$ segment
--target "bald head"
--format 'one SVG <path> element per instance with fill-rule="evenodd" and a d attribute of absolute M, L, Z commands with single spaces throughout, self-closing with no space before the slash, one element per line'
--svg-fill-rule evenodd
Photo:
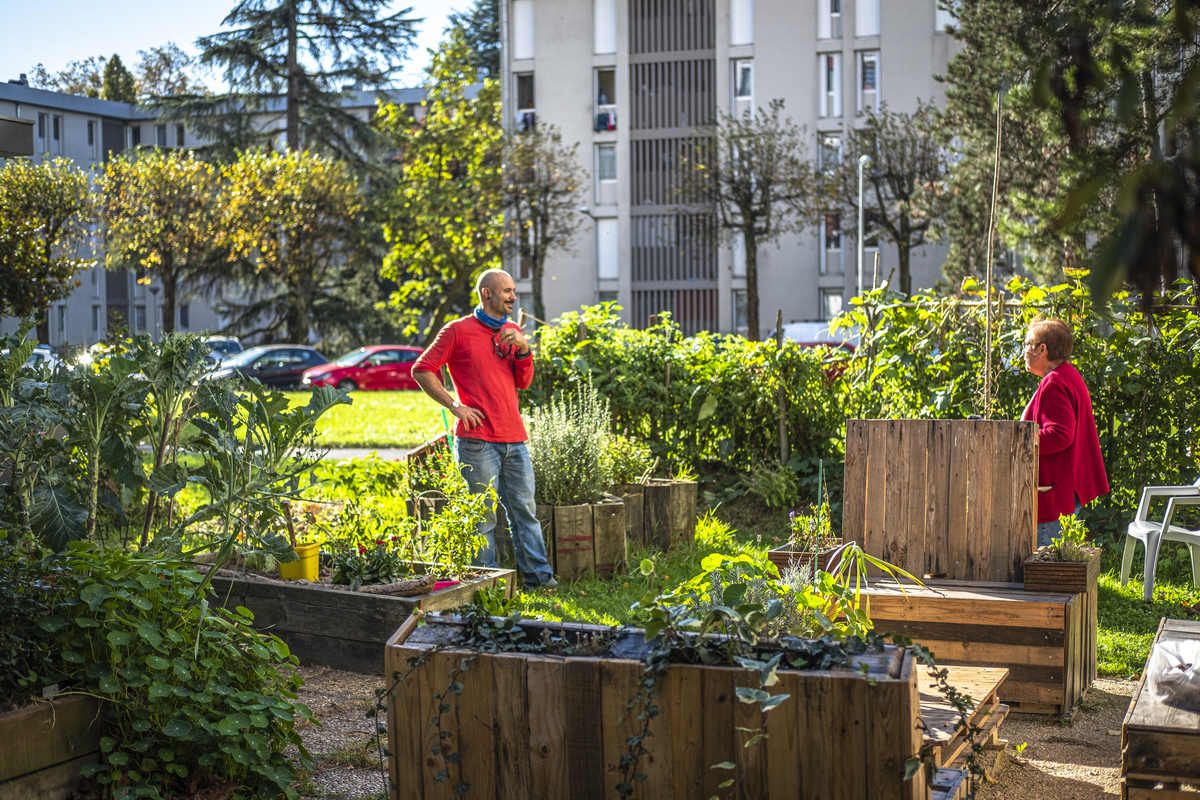
<path fill-rule="evenodd" d="M 486 270 L 478 277 L 476 285 L 476 292 L 482 304 L 485 300 L 483 290 L 487 289 L 493 294 L 504 287 L 505 284 L 514 282 L 511 276 L 504 270 L 496 268 Z"/>
<path fill-rule="evenodd" d="M 516 289 L 514 280 L 507 272 L 501 269 L 490 269 L 485 271 L 479 276 L 476 286 L 479 302 L 485 312 L 493 317 L 502 319 L 511 313 L 516 300 Z"/>

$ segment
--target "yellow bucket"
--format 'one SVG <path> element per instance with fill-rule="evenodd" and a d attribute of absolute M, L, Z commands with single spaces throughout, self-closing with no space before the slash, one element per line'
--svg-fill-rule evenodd
<path fill-rule="evenodd" d="M 285 580 L 298 580 L 317 581 L 319 577 L 319 543 L 298 544 L 295 548 L 299 560 L 279 564 L 280 577 Z"/>

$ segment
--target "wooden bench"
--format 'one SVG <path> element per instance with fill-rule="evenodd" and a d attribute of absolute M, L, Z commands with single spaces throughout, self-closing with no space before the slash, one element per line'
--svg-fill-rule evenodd
<path fill-rule="evenodd" d="M 1149 688 L 1147 681 L 1148 670 L 1144 670 L 1122 725 L 1122 797 L 1128 800 L 1200 800 L 1200 712 L 1168 706 Z M 1176 640 L 1200 640 L 1200 622 L 1162 619 L 1154 643 Z"/>
<path fill-rule="evenodd" d="M 1086 595 L 1025 592 L 1020 584 L 985 582 L 935 582 L 926 587 L 903 587 L 881 580 L 866 590 L 871 617 L 878 632 L 903 635 L 931 650 L 939 664 L 999 667 L 1007 668 L 1009 675 L 999 689 L 999 699 L 1018 712 L 1068 714 L 1090 685 L 1095 668 L 1095 615 Z"/>

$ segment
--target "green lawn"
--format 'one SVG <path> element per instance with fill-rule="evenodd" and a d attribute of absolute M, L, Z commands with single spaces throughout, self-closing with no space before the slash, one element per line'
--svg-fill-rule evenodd
<path fill-rule="evenodd" d="M 318 422 L 318 444 L 329 447 L 386 447 L 409 448 L 425 442 L 444 431 L 442 407 L 420 391 L 357 391 L 350 394 L 352 405 L 332 407 Z M 292 404 L 307 403 L 309 392 L 291 392 Z"/>

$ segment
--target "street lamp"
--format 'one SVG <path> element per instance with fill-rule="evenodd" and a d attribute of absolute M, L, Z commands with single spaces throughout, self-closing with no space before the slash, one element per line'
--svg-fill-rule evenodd
<path fill-rule="evenodd" d="M 857 216 L 857 294 L 861 295 L 863 287 L 863 255 L 865 234 L 864 233 L 864 215 L 863 204 L 864 170 L 871 161 L 870 156 L 864 154 L 859 156 L 857 163 L 858 193 Z"/>

